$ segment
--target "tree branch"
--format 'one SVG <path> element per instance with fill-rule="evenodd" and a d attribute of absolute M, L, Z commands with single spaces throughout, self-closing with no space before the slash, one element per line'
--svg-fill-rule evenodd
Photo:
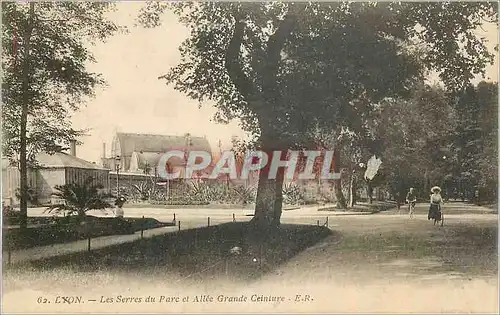
<path fill-rule="evenodd" d="M 295 25 L 296 25 L 298 13 L 304 9 L 306 5 L 302 4 L 300 5 L 291 7 L 285 17 L 280 23 L 275 33 L 270 36 L 267 45 L 267 57 L 266 61 L 265 72 L 262 76 L 264 84 L 263 85 L 263 90 L 266 101 L 271 101 L 277 93 L 276 84 L 276 77 L 279 66 L 279 63 L 281 59 L 281 53 L 286 40 L 288 36 L 292 31 Z"/>
<path fill-rule="evenodd" d="M 280 24 L 278 28 L 274 34 L 269 37 L 267 48 L 267 62 L 269 70 L 274 70 L 274 75 L 277 69 L 278 65 L 281 58 L 281 52 L 285 42 L 286 38 L 291 32 L 295 24 L 296 20 L 296 15 L 292 14 L 287 14 Z"/>
<path fill-rule="evenodd" d="M 237 18 L 235 26 L 233 35 L 226 51 L 225 60 L 225 66 L 228 73 L 232 81 L 242 96 L 249 102 L 251 98 L 254 93 L 254 89 L 253 85 L 249 79 L 244 72 L 242 67 L 240 63 L 240 49 L 242 41 L 244 34 L 245 25 L 242 20 Z"/>

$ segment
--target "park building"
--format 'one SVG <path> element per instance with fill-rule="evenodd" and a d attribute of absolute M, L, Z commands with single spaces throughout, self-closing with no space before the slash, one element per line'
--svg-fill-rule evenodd
<path fill-rule="evenodd" d="M 28 169 L 29 202 L 31 205 L 38 204 L 49 204 L 54 202 L 54 198 L 53 194 L 55 186 L 67 184 L 82 184 L 88 177 L 92 177 L 96 183 L 102 185 L 104 190 L 109 190 L 109 170 L 94 163 L 81 159 L 76 156 L 76 142 L 71 142 L 69 153 L 63 152 L 57 152 L 52 154 L 46 153 L 41 153 L 36 156 L 36 166 Z M 20 183 L 20 174 L 17 166 L 11 164 L 7 158 L 2 157 L 2 200 L 7 204 L 15 205 L 19 203 L 18 194 Z"/>
<path fill-rule="evenodd" d="M 125 172 L 133 173 L 154 174 L 155 169 L 162 154 L 171 150 L 178 150 L 186 152 L 193 151 L 202 151 L 212 153 L 211 147 L 206 137 L 191 136 L 189 133 L 182 136 L 133 133 L 127 133 L 117 132 L 114 137 L 111 146 L 111 157 L 106 157 L 106 145 L 103 144 L 102 166 L 114 170 L 119 170 Z M 175 162 L 175 159 L 171 159 L 172 163 L 171 167 L 175 170 L 180 169 L 184 167 L 183 161 L 179 161 Z"/>
<path fill-rule="evenodd" d="M 194 150 L 212 153 L 208 140 L 204 137 L 198 137 L 187 134 L 181 136 L 132 133 L 116 133 L 112 141 L 110 157 L 106 153 L 106 144 L 103 144 L 103 151 L 100 165 L 77 157 L 75 140 L 70 145 L 69 152 L 41 153 L 36 156 L 36 166 L 28 169 L 28 183 L 30 198 L 30 205 L 42 204 L 46 205 L 54 202 L 53 194 L 57 185 L 82 183 L 90 176 L 107 191 L 111 193 L 118 193 L 120 188 L 124 188 L 122 192 L 134 185 L 150 181 L 161 185 L 163 180 L 157 176 L 157 166 L 162 153 L 171 150 L 179 150 L 188 152 Z M 18 194 L 20 183 L 20 176 L 18 167 L 10 162 L 8 158 L 2 157 L 2 200 L 8 204 L 16 205 L 19 203 Z M 185 167 L 185 160 L 171 158 L 168 167 L 173 171 L 180 171 L 182 177 Z M 199 174 L 200 177 L 205 174 Z"/>
<path fill-rule="evenodd" d="M 103 144 L 102 155 L 101 160 L 102 166 L 110 170 L 110 182 L 113 183 L 111 189 L 114 193 L 114 187 L 118 186 L 123 187 L 123 191 L 128 187 L 139 184 L 146 181 L 152 181 L 159 185 L 167 186 L 167 181 L 158 176 L 158 164 L 163 154 L 168 151 L 173 150 L 179 150 L 187 153 L 191 151 L 203 151 L 212 154 L 211 147 L 206 137 L 192 136 L 187 133 L 181 136 L 177 135 L 167 135 L 117 132 L 114 136 L 111 145 L 110 156 L 107 155 L 106 144 Z M 180 172 L 181 178 L 184 174 L 186 163 L 183 159 L 173 157 L 168 160 L 167 166 L 170 172 Z M 171 189 L 174 189 L 181 184 L 182 180 L 173 180 L 168 183 Z"/>

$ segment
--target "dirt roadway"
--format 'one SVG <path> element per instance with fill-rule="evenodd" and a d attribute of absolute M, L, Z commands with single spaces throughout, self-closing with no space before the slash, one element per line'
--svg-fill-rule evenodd
<path fill-rule="evenodd" d="M 45 312 L 169 312 L 310 312 L 407 312 L 447 312 L 498 313 L 497 223 L 498 217 L 493 214 L 449 214 L 444 227 L 435 226 L 426 218 L 424 205 L 418 208 L 417 217 L 411 220 L 405 215 L 383 214 L 377 215 L 337 216 L 329 221 L 331 229 L 341 233 L 341 240 L 333 236 L 300 253 L 270 273 L 250 283 L 239 283 L 223 279 L 199 282 L 195 279 L 182 281 L 175 275 L 161 274 L 127 274 L 105 271 L 71 273 L 65 270 L 44 273 L 26 270 L 4 274 L 4 292 L 3 301 L 4 311 Z M 40 296 L 51 298 L 62 295 L 82 295 L 86 298 L 123 295 L 130 296 L 165 295 L 190 296 L 208 294 L 215 298 L 222 293 L 231 296 L 246 295 L 250 300 L 253 295 L 284 295 L 287 302 L 183 303 L 157 303 L 107 304 L 94 302 L 90 304 L 36 304 L 36 298 Z M 284 218 L 284 223 L 298 223 L 304 220 L 296 217 Z M 304 300 L 305 295 L 310 295 L 312 299 Z M 301 294 L 298 303 L 294 300 Z"/>

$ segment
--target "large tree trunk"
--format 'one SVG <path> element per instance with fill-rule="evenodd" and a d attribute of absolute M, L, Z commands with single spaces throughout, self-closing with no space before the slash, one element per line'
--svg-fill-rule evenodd
<path fill-rule="evenodd" d="M 279 137 L 274 137 L 273 127 L 276 123 L 274 114 L 270 111 L 280 98 L 276 79 L 280 64 L 282 50 L 287 37 L 291 32 L 301 11 L 306 5 L 293 5 L 273 34 L 269 37 L 265 51 L 264 66 L 261 73 L 262 83 L 261 90 L 247 76 L 240 62 L 241 43 L 245 34 L 245 27 L 244 16 L 237 14 L 235 23 L 234 32 L 227 49 L 225 57 L 225 66 L 232 81 L 239 92 L 249 104 L 250 109 L 256 113 L 260 124 L 262 150 L 269 154 L 274 150 L 267 150 L 271 148 L 283 149 L 287 146 L 277 145 Z M 278 226 L 281 215 L 282 199 L 281 195 L 283 182 L 279 171 L 276 179 L 269 179 L 269 166 L 271 158 L 266 165 L 260 172 L 255 212 L 252 222 L 260 226 Z"/>
<path fill-rule="evenodd" d="M 342 191 L 342 185 L 340 177 L 338 180 L 334 180 L 334 189 L 337 205 L 338 208 L 343 209 L 347 209 L 347 205 L 345 197 Z M 333 169 L 334 173 L 340 173 L 340 149 L 335 147 L 334 152 Z"/>
<path fill-rule="evenodd" d="M 356 203 L 356 181 L 355 174 L 352 174 L 351 177 L 349 190 L 350 192 L 350 198 L 349 205 L 350 207 L 354 207 Z"/>
<path fill-rule="evenodd" d="M 274 211 L 273 216 L 274 224 L 279 226 L 282 212 L 283 202 L 283 189 L 285 170 L 284 168 L 283 168 L 278 169 L 275 185 L 275 191 L 276 195 Z"/>
<path fill-rule="evenodd" d="M 339 179 L 340 180 L 336 180 L 334 185 L 335 195 L 337 202 L 337 207 L 341 209 L 347 209 L 347 205 L 345 197 L 342 191 L 341 180 Z"/>
<path fill-rule="evenodd" d="M 272 227 L 276 227 L 280 225 L 280 221 L 282 210 L 282 201 L 283 203 L 282 189 L 284 180 L 285 168 L 279 168 L 275 179 L 269 179 L 269 171 L 272 158 L 273 150 L 265 150 L 269 157 L 268 162 L 264 168 L 262 168 L 259 174 L 259 179 L 256 199 L 256 203 L 254 217 L 252 221 L 253 223 L 261 228 Z M 281 156 L 282 160 L 286 158 L 286 152 L 282 151 Z"/>
<path fill-rule="evenodd" d="M 258 225 L 270 225 L 273 219 L 274 215 L 274 210 L 276 203 L 276 180 L 268 179 L 268 169 L 262 169 L 259 174 L 258 188 L 257 191 L 256 201 L 254 217 L 252 221 Z"/>
<path fill-rule="evenodd" d="M 21 234 L 27 230 L 27 212 L 28 190 L 28 183 L 27 174 L 28 170 L 27 161 L 27 118 L 29 109 L 30 97 L 30 42 L 32 33 L 34 14 L 34 7 L 35 3 L 31 1 L 30 6 L 28 21 L 24 35 L 24 43 L 25 47 L 24 54 L 22 93 L 23 97 L 21 107 L 20 134 L 20 150 L 19 154 L 20 180 L 20 220 L 19 218 Z"/>
<path fill-rule="evenodd" d="M 367 191 L 369 202 L 369 204 L 372 204 L 373 202 L 373 188 L 371 184 L 371 182 L 369 179 L 367 182 Z"/>

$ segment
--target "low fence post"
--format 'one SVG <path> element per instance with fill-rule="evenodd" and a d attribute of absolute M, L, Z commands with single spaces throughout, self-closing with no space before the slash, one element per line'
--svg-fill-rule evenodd
<path fill-rule="evenodd" d="M 92 251 L 91 250 L 91 236 L 89 233 L 88 238 L 88 252 Z"/>
<path fill-rule="evenodd" d="M 175 224 L 176 220 L 176 215 L 174 212 L 173 217 L 173 221 Z"/>
<path fill-rule="evenodd" d="M 232 215 L 233 219 L 233 222 L 236 222 L 235 216 L 234 212 Z"/>
<path fill-rule="evenodd" d="M 207 222 L 208 227 L 210 227 L 210 217 L 208 217 Z"/>
<path fill-rule="evenodd" d="M 317 220 L 317 225 L 320 226 L 320 220 Z"/>
<path fill-rule="evenodd" d="M 181 221 L 178 221 L 178 231 L 182 230 L 181 229 Z"/>
<path fill-rule="evenodd" d="M 327 215 L 326 220 L 326 227 L 329 227 L 329 218 Z"/>

